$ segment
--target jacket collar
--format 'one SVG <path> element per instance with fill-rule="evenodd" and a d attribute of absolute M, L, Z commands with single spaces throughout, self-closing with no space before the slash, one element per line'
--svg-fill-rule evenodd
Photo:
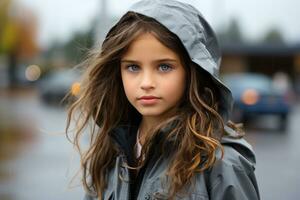
<path fill-rule="evenodd" d="M 134 147 L 136 143 L 137 132 L 141 121 L 141 118 L 133 118 L 135 119 L 130 122 L 126 124 L 122 124 L 113 129 L 112 133 L 110 135 L 114 143 L 118 146 L 119 150 L 125 154 L 126 155 L 128 164 L 134 164 L 135 159 L 134 154 Z M 153 137 L 153 144 L 150 148 L 151 155 L 159 155 L 161 156 L 162 143 L 167 134 L 172 130 L 174 124 L 172 122 L 171 125 L 166 127 L 163 129 L 161 131 L 154 139 Z M 169 153 L 173 150 L 172 146 L 174 146 L 174 142 L 176 141 L 169 141 L 170 145 L 168 145 L 168 149 L 164 149 L 164 153 L 167 155 Z"/>

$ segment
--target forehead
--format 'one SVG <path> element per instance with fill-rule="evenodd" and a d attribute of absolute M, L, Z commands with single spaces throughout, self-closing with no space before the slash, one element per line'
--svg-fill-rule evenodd
<path fill-rule="evenodd" d="M 175 59 L 179 59 L 179 56 L 172 50 L 167 47 L 162 43 L 151 33 L 143 33 L 139 35 L 130 43 L 130 44 L 128 48 L 123 55 L 122 58 L 129 58 L 133 57 L 138 58 L 144 58 L 148 57 L 149 58 L 153 57 L 154 58 L 165 57 L 169 57 Z"/>

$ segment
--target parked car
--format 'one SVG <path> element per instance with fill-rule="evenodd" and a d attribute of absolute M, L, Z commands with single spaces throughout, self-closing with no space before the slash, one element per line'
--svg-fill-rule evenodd
<path fill-rule="evenodd" d="M 274 85 L 272 79 L 266 76 L 261 74 L 251 73 L 238 73 L 234 74 L 223 75 L 222 79 L 227 86 L 232 90 L 233 97 L 235 102 L 234 103 L 233 114 L 232 118 L 236 121 L 241 121 L 245 123 L 251 118 L 260 115 L 276 115 L 280 118 L 280 122 L 279 127 L 282 131 L 286 128 L 288 116 L 290 112 L 291 108 L 291 103 L 290 99 L 291 95 L 289 91 L 278 90 Z"/>
<path fill-rule="evenodd" d="M 53 72 L 52 72 L 45 77 L 39 82 L 38 87 L 40 96 L 43 102 L 47 103 L 48 104 L 62 104 L 66 102 L 62 101 L 66 95 L 70 92 L 71 94 L 71 100 L 77 96 L 80 90 L 80 79 L 81 73 L 77 70 L 73 69 L 69 69 L 67 70 L 61 70 Z"/>

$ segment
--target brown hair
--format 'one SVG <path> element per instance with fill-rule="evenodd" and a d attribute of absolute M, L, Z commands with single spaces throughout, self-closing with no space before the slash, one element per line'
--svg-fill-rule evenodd
<path fill-rule="evenodd" d="M 188 54 L 177 36 L 153 19 L 133 12 L 127 12 L 110 31 L 104 41 L 100 53 L 97 49 L 91 52 L 89 58 L 81 64 L 87 68 L 81 84 L 81 92 L 79 97 L 69 108 L 66 132 L 69 138 L 68 129 L 73 118 L 77 127 L 74 138 L 70 139 L 81 154 L 81 164 L 83 175 L 82 181 L 87 191 L 96 193 L 100 200 L 107 185 L 107 174 L 114 164 L 115 159 L 118 153 L 118 149 L 114 144 L 110 135 L 112 130 L 120 124 L 127 123 L 133 118 L 140 115 L 127 100 L 122 84 L 120 72 L 120 59 L 135 38 L 144 33 L 151 33 L 163 44 L 179 55 L 187 73 L 187 88 L 181 103 L 175 114 L 169 117 L 148 134 L 142 149 L 142 157 L 147 158 L 156 136 L 160 134 L 162 129 L 171 125 L 172 128 L 164 138 L 160 147 L 163 153 L 163 147 L 167 142 L 171 142 L 177 147 L 172 153 L 172 160 L 168 167 L 167 174 L 171 181 L 169 191 L 171 200 L 187 184 L 191 183 L 193 175 L 197 172 L 202 172 L 212 166 L 216 159 L 215 154 L 218 148 L 222 149 L 220 141 L 224 131 L 224 123 L 218 112 L 218 98 L 219 94 L 209 75 L 197 65 L 191 62 Z M 90 145 L 86 151 L 81 150 L 80 140 L 85 128 L 92 124 Z M 146 159 L 139 161 L 137 166 L 130 166 L 136 169 L 144 165 Z"/>

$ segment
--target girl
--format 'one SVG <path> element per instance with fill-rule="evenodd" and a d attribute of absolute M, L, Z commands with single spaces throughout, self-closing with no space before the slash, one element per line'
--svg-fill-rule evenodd
<path fill-rule="evenodd" d="M 85 63 L 87 69 L 82 82 L 81 94 L 78 100 L 70 107 L 68 119 L 67 130 L 73 117 L 79 127 L 73 142 L 81 153 L 79 141 L 85 127 L 92 123 L 90 146 L 82 155 L 83 184 L 86 190 L 85 200 L 105 199 L 125 200 L 130 199 L 193 199 L 234 200 L 259 199 L 259 194 L 254 173 L 255 156 L 250 146 L 241 136 L 242 132 L 236 125 L 228 121 L 232 103 L 231 91 L 218 80 L 218 72 L 220 61 L 220 53 L 214 33 L 202 15 L 192 6 L 172 0 L 142 0 L 133 5 L 129 10 L 108 33 L 99 52 L 95 51 Z"/>

